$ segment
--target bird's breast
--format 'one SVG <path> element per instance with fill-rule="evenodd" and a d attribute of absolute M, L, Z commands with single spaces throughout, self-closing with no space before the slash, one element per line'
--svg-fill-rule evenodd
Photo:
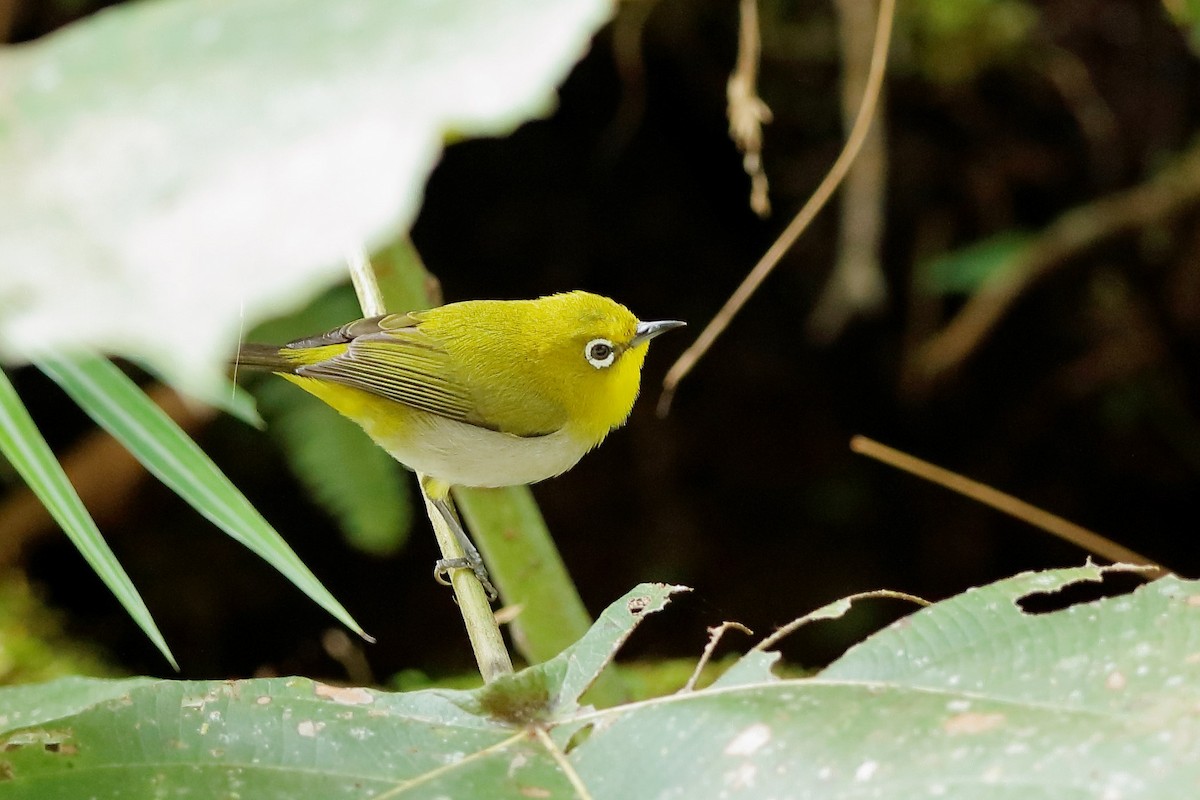
<path fill-rule="evenodd" d="M 414 470 L 453 485 L 490 488 L 534 483 L 558 475 L 574 466 L 592 445 L 565 428 L 537 437 L 518 437 L 414 410 L 403 428 L 373 431 L 369 422 L 363 426 L 373 438 L 399 461 Z"/>

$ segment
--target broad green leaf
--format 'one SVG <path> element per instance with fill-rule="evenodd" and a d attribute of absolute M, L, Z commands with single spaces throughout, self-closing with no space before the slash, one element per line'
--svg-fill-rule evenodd
<path fill-rule="evenodd" d="M 573 751 L 572 762 L 595 797 L 724 796 L 800 798 L 1047 798 L 1182 798 L 1194 796 L 1200 777 L 1200 721 L 1193 712 L 1200 700 L 1200 583 L 1169 578 L 1139 588 L 1136 592 L 1034 616 L 1018 609 L 1016 599 L 1034 592 L 1053 592 L 1077 580 L 1097 580 L 1103 569 L 1092 567 L 1024 575 L 964 594 L 915 613 L 857 646 L 814 679 L 777 680 L 765 672 L 761 653 L 751 654 L 763 682 L 699 691 L 583 717 L 598 723 L 587 741 Z"/>
<path fill-rule="evenodd" d="M 347 251 L 371 250 L 407 231 L 419 205 L 425 180 L 448 136 L 501 135 L 553 106 L 555 88 L 612 12 L 611 0 L 349 0 L 158 0 L 117 5 L 29 44 L 0 50 L 0 356 L 21 361 L 73 346 L 126 355 L 186 386 L 215 380 L 240 331 L 270 313 L 295 305 L 341 276 Z"/>
<path fill-rule="evenodd" d="M 315 398 L 280 379 L 276 378 L 259 383 L 255 389 L 273 437 L 279 440 L 291 470 L 308 489 L 314 500 L 333 516 L 348 541 L 360 550 L 381 556 L 396 552 L 406 542 L 413 520 L 413 504 L 409 475 L 388 453 L 373 442 L 355 423 L 341 416 Z"/>
<path fill-rule="evenodd" d="M 91 418 L 123 444 L 150 472 L 230 536 L 255 552 L 344 624 L 365 637 L 362 629 L 326 589 L 280 536 L 189 437 L 110 361 L 94 356 L 71 358 L 44 358 L 38 366 L 70 395 Z"/>
<path fill-rule="evenodd" d="M 117 598 L 130 615 L 174 668 L 178 666 L 138 592 L 110 549 L 6 376 L 0 371 L 0 450 L 44 505 L 95 571 Z"/>
<path fill-rule="evenodd" d="M 1034 237 L 1026 232 L 1009 231 L 942 255 L 920 266 L 921 284 L 925 290 L 935 294 L 972 294 L 986 281 L 999 277 L 1018 259 L 1023 256 Z"/>
<path fill-rule="evenodd" d="M 0 688 L 3 702 L 0 706 L 0 736 L 15 730 L 52 723 L 56 720 L 76 714 L 102 703 L 126 696 L 131 689 L 156 683 L 155 679 L 141 677 L 121 679 L 95 679 L 79 677 L 65 677 L 46 683 Z"/>
<path fill-rule="evenodd" d="M 1103 569 L 1090 567 L 1015 577 L 936 604 L 871 637 L 815 678 L 785 680 L 769 675 L 761 652 L 752 655 L 763 681 L 714 687 L 597 711 L 576 706 L 578 691 L 637 621 L 636 606 L 657 607 L 670 587 L 641 587 L 609 608 L 589 637 L 554 661 L 475 691 L 429 690 L 396 694 L 325 686 L 300 679 L 191 683 L 166 682 L 98 689 L 100 699 L 86 707 L 67 704 L 56 718 L 41 713 L 36 724 L 0 725 L 0 783 L 7 799 L 95 796 L 203 795 L 265 798 L 456 797 L 591 797 L 597 800 L 651 797 L 894 798 L 929 797 L 1020 800 L 1191 798 L 1200 779 L 1200 582 L 1166 578 L 1119 596 L 1038 615 L 1022 612 L 1015 601 L 1031 592 L 1054 592 L 1075 581 L 1099 579 Z M 0 689 L 0 708 L 32 706 L 63 693 L 57 684 L 14 695 Z"/>
<path fill-rule="evenodd" d="M 200 797 L 355 799 L 385 795 L 408 798 L 462 797 L 515 798 L 576 796 L 556 757 L 564 755 L 511 720 L 515 711 L 545 716 L 550 721 L 575 707 L 573 701 L 643 617 L 661 608 L 674 587 L 641 585 L 611 606 L 576 654 L 524 674 L 524 678 L 470 692 L 446 690 L 394 693 L 325 685 L 301 678 L 206 682 L 70 680 L 0 691 L 0 723 L 0 795 L 21 800 L 81 797 L 135 798 L 189 794 Z M 537 706 L 512 705 L 531 698 Z"/>

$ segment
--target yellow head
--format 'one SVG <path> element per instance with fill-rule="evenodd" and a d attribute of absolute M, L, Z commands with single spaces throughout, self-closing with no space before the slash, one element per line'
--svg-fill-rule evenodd
<path fill-rule="evenodd" d="M 673 321 L 642 323 L 624 306 L 607 298 L 580 290 L 531 300 L 511 301 L 465 301 L 421 313 L 421 328 L 450 352 L 460 371 L 456 379 L 473 388 L 476 404 L 482 418 L 495 421 L 501 429 L 530 436 L 565 427 L 594 446 L 628 417 L 639 390 L 640 374 L 650 338 L 684 323 Z"/>

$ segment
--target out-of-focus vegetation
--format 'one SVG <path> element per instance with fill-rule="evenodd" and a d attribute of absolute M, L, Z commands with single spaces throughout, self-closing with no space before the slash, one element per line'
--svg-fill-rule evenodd
<path fill-rule="evenodd" d="M 75 640 L 65 631 L 64 612 L 47 607 L 21 572 L 10 570 L 0 574 L 0 684 L 17 684 L 42 682 L 73 675 L 87 675 L 99 677 L 117 676 L 121 671 L 92 645 Z"/>

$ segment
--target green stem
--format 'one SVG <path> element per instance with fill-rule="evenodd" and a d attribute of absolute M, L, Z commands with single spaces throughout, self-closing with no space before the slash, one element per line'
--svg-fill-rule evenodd
<path fill-rule="evenodd" d="M 513 671 L 512 664 L 483 586 L 470 569 L 453 569 L 448 573 L 480 672 L 486 683 Z M 448 560 L 463 559 L 466 555 L 441 513 L 435 508 L 428 494 L 424 477 L 418 473 L 418 484 L 443 558 Z"/>
<path fill-rule="evenodd" d="M 456 569 L 450 572 L 450 579 L 481 674 L 487 683 L 499 676 L 512 672 L 512 664 L 486 594 L 478 579 L 470 570 Z M 386 312 L 377 279 L 365 255 L 360 253 L 350 256 L 351 277 L 365 316 L 377 316 Z M 417 476 L 427 512 L 444 559 L 462 559 L 465 555 L 457 540 L 428 496 L 423 476 Z"/>

